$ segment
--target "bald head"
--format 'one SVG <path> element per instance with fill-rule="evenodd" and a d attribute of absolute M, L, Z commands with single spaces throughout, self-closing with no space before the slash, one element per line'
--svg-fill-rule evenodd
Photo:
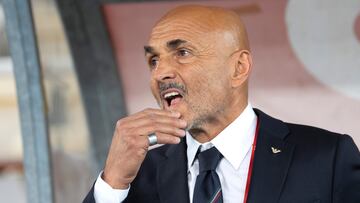
<path fill-rule="evenodd" d="M 230 10 L 218 7 L 203 6 L 197 5 L 187 5 L 185 6 L 181 6 L 174 9 L 165 14 L 156 24 L 153 29 L 153 32 L 157 32 L 170 24 L 177 25 L 183 25 L 184 23 L 188 25 L 194 33 L 200 32 L 207 33 L 212 33 L 216 35 L 215 37 L 220 37 L 220 40 L 224 39 L 225 46 L 230 48 L 231 47 L 235 49 L 243 49 L 250 50 L 247 33 L 244 24 L 241 20 L 239 15 L 234 12 Z"/>

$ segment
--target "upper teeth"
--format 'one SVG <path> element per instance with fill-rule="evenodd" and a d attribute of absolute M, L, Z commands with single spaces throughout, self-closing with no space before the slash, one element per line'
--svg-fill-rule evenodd
<path fill-rule="evenodd" d="M 170 93 L 166 93 L 164 96 L 165 99 L 170 97 L 179 95 L 179 93 L 177 92 L 168 92 Z"/>

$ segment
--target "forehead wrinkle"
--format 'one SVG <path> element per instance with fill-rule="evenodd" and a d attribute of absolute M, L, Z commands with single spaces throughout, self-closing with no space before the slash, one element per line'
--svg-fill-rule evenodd
<path fill-rule="evenodd" d="M 152 34 L 150 40 L 149 39 L 149 44 L 154 47 L 163 47 L 168 49 L 169 48 L 175 48 L 173 47 L 169 47 L 173 45 L 168 43 L 178 39 L 182 40 L 187 43 L 182 43 L 182 44 L 191 45 L 195 45 L 199 44 L 197 37 L 195 39 L 194 34 L 197 34 L 195 33 L 190 33 L 186 31 L 180 31 L 175 33 L 175 35 L 171 33 L 167 32 L 155 33 Z M 181 45 L 180 44 L 176 44 L 179 45 Z"/>
<path fill-rule="evenodd" d="M 213 40 L 209 40 L 209 38 L 208 37 L 204 37 L 204 35 L 210 36 L 211 35 L 215 35 L 217 34 L 213 31 L 205 33 L 197 31 L 197 32 L 190 33 L 182 30 L 175 33 L 177 33 L 175 37 L 167 32 L 157 33 L 152 35 L 150 42 L 151 45 L 158 48 L 160 50 L 164 50 L 168 51 L 167 42 L 171 41 L 172 40 L 180 38 L 181 39 L 187 41 L 186 46 L 191 47 L 196 55 L 199 57 L 205 58 L 214 57 L 216 53 L 216 51 L 220 51 L 219 49 L 223 50 L 222 46 L 223 44 L 224 43 L 220 43 L 220 47 L 215 44 Z M 196 35 L 196 37 L 193 36 Z"/>
<path fill-rule="evenodd" d="M 159 39 L 174 38 L 172 39 L 180 38 L 185 40 L 194 44 L 199 43 L 213 43 L 216 41 L 223 43 L 223 45 L 227 44 L 229 48 L 231 46 L 235 46 L 242 40 L 237 36 L 242 35 L 237 33 L 236 26 L 232 26 L 230 27 L 221 25 L 217 25 L 209 26 L 209 23 L 205 23 L 201 22 L 195 20 L 190 22 L 185 19 L 180 20 L 165 22 L 159 23 L 153 30 L 151 36 L 151 40 Z M 216 24 L 220 22 L 212 22 L 212 24 Z"/>
<path fill-rule="evenodd" d="M 169 20 L 164 20 L 164 21 L 158 24 L 153 28 L 152 33 L 163 32 L 169 30 L 176 30 L 180 31 L 181 30 L 185 30 L 188 32 L 207 32 L 213 30 L 210 25 L 207 24 L 209 23 L 200 22 L 193 19 L 192 20 L 188 20 L 184 19 L 177 20 L 167 19 Z"/>
<path fill-rule="evenodd" d="M 214 31 L 206 28 L 207 27 L 200 23 L 187 24 L 183 23 L 172 23 L 170 24 L 161 24 L 155 27 L 154 28 L 151 34 L 149 41 L 150 44 L 160 43 L 160 46 L 166 46 L 166 42 L 177 39 L 179 39 L 187 41 L 187 44 L 198 45 L 204 43 L 209 43 L 209 41 L 202 42 L 206 37 L 203 36 L 209 36 L 209 32 L 210 33 Z"/>

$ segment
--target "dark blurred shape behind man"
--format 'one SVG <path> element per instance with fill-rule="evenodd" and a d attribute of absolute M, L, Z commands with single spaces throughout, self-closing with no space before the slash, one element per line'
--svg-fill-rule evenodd
<path fill-rule="evenodd" d="M 166 203 L 245 202 L 267 203 L 278 202 L 360 202 L 360 154 L 351 137 L 308 126 L 285 123 L 269 116 L 257 109 L 253 109 L 248 100 L 248 79 L 253 66 L 248 39 L 244 25 L 237 14 L 223 8 L 199 6 L 182 6 L 172 10 L 159 20 L 152 30 L 148 45 L 144 47 L 146 57 L 151 73 L 151 90 L 161 109 L 148 109 L 118 120 L 104 170 L 83 202 L 142 202 L 151 203 L 162 202 Z M 148 152 L 148 147 L 156 143 L 165 145 Z"/>

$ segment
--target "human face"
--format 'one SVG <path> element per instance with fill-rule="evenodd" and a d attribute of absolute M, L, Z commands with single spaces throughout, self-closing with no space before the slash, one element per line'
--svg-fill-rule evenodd
<path fill-rule="evenodd" d="M 200 26 L 195 22 L 184 20 L 168 21 L 158 24 L 153 30 L 149 42 L 149 46 L 145 47 L 146 56 L 151 73 L 151 90 L 158 103 L 162 109 L 177 111 L 181 113 L 183 119 L 187 121 L 188 125 L 188 129 L 194 129 L 201 128 L 203 124 L 214 121 L 223 114 L 228 106 L 231 86 L 230 81 L 230 71 L 228 67 L 229 51 L 222 44 L 222 34 L 217 31 L 210 30 Z"/>

